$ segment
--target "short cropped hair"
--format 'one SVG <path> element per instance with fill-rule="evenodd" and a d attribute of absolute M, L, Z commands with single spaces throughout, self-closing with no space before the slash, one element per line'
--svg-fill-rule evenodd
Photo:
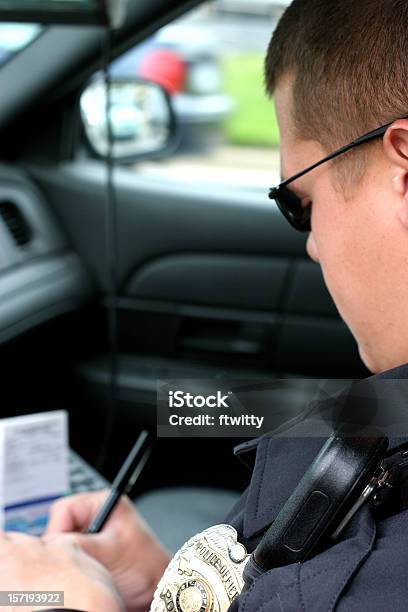
<path fill-rule="evenodd" d="M 294 0 L 284 13 L 272 37 L 265 62 L 265 79 L 267 92 L 272 95 L 279 80 L 286 75 L 293 77 L 293 115 L 294 125 L 299 137 L 318 141 L 328 151 L 343 145 L 371 129 L 408 115 L 408 0 Z"/>

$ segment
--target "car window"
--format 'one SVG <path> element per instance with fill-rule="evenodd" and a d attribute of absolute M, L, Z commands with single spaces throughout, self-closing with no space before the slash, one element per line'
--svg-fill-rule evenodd
<path fill-rule="evenodd" d="M 32 42 L 40 33 L 42 28 L 36 24 L 4 23 L 0 23 L 0 67 L 10 59 L 17 53 L 22 50 Z"/>
<path fill-rule="evenodd" d="M 169 93 L 180 125 L 181 139 L 177 151 L 164 159 L 139 163 L 133 167 L 137 172 L 155 176 L 159 175 L 173 181 L 234 185 L 252 189 L 265 189 L 279 180 L 279 137 L 273 105 L 264 92 L 263 79 L 263 60 L 272 31 L 289 0 L 216 0 L 202 5 L 182 18 L 164 27 L 148 40 L 128 51 L 114 62 L 111 68 L 113 76 L 126 78 L 138 75 L 160 83 Z"/>

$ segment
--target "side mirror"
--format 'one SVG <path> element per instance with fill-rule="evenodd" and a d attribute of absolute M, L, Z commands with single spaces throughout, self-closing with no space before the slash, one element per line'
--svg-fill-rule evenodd
<path fill-rule="evenodd" d="M 111 85 L 111 95 L 110 120 L 113 142 L 112 161 L 126 163 L 142 158 L 159 157 L 173 150 L 177 142 L 175 117 L 167 94 L 163 88 L 153 82 L 135 78 L 135 79 L 113 81 Z M 99 157 L 106 158 L 109 148 L 106 89 L 103 79 L 99 78 L 87 86 L 81 96 L 80 103 L 82 122 L 87 140 L 93 152 Z"/>

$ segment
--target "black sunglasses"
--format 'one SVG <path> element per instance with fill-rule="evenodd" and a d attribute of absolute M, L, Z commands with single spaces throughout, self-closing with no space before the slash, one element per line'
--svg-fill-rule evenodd
<path fill-rule="evenodd" d="M 389 123 L 372 131 L 371 131 L 355 140 L 349 144 L 340 148 L 306 169 L 281 182 L 277 187 L 271 188 L 269 198 L 274 200 L 282 213 L 289 223 L 297 230 L 303 232 L 311 232 L 311 206 L 304 207 L 300 198 L 293 192 L 288 189 L 286 186 L 321 165 L 362 144 L 369 142 L 385 134 L 388 128 L 393 122 Z"/>

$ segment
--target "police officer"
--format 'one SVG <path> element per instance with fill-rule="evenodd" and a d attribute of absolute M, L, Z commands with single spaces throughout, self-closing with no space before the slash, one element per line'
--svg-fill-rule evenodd
<path fill-rule="evenodd" d="M 298 229 L 310 231 L 306 248 L 310 257 L 321 265 L 325 282 L 341 314 L 357 340 L 361 356 L 378 381 L 408 378 L 408 241 L 408 3 L 404 0 L 294 0 L 278 25 L 268 49 L 265 74 L 268 93 L 274 96 L 281 135 L 281 167 L 285 183 L 272 193 L 285 217 Z M 48 534 L 41 542 L 19 535 L 0 537 L 0 590 L 51 584 L 71 592 L 68 604 L 92 612 L 127 610 L 137 612 L 147 609 L 156 584 L 168 562 L 168 555 L 126 499 L 122 501 L 103 533 L 96 535 L 80 535 L 100 506 L 104 494 L 86 494 L 57 502 L 52 511 Z M 236 600 L 233 607 L 242 611 L 370 611 L 405 610 L 408 594 L 407 495 L 402 482 L 398 508 L 376 521 L 367 506 L 358 513 L 339 542 L 306 562 L 270 570 L 255 582 L 250 591 Z M 290 437 L 265 436 L 250 446 L 257 453 L 250 485 L 228 520 L 237 528 L 240 540 L 252 551 L 262 533 L 278 513 L 321 446 L 320 438 L 301 439 L 295 426 Z M 309 170 L 304 171 L 349 142 L 351 146 Z"/>

